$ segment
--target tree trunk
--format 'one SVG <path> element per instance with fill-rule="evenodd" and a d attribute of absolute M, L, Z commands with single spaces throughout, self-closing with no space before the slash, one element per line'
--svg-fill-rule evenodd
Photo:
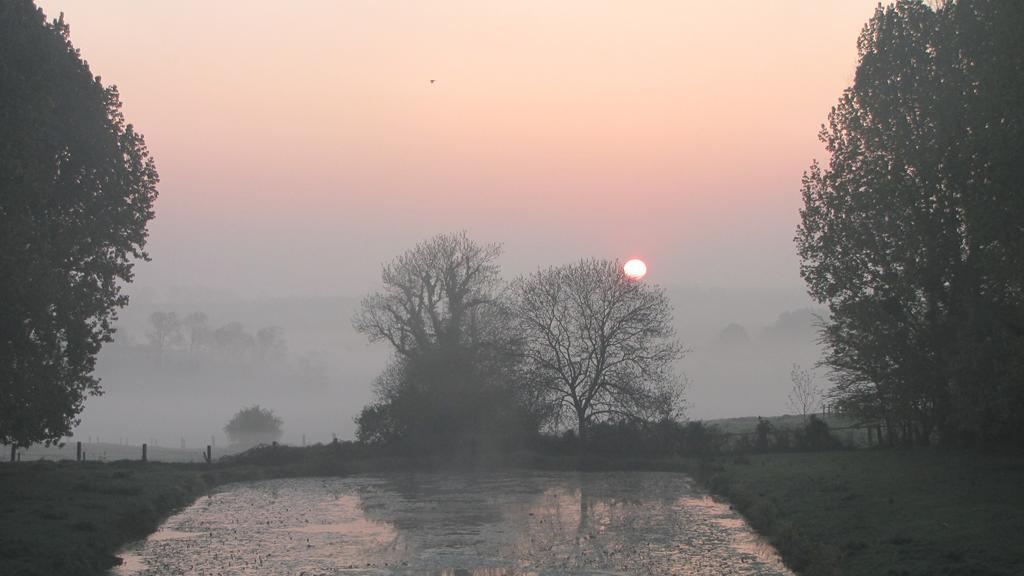
<path fill-rule="evenodd" d="M 583 448 L 587 435 L 587 421 L 585 412 L 581 407 L 576 409 L 577 413 L 578 423 L 578 438 L 580 447 Z"/>

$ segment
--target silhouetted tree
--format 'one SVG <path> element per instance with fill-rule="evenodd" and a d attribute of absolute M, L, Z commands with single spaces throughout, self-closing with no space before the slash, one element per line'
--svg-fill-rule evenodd
<path fill-rule="evenodd" d="M 240 361 L 246 359 L 255 347 L 255 338 L 245 330 L 244 326 L 238 322 L 230 322 L 218 328 L 212 333 L 211 338 L 214 349 L 223 359 L 231 361 Z"/>
<path fill-rule="evenodd" d="M 210 329 L 207 323 L 208 319 L 204 312 L 192 312 L 185 317 L 181 323 L 188 341 L 188 346 L 190 355 L 194 355 L 208 343 L 210 336 Z"/>
<path fill-rule="evenodd" d="M 797 364 L 794 364 L 791 371 L 791 378 L 792 388 L 787 398 L 787 402 L 790 408 L 805 418 L 819 406 L 821 398 L 821 391 L 815 384 L 810 372 Z"/>
<path fill-rule="evenodd" d="M 755 429 L 755 448 L 760 451 L 765 451 L 769 449 L 770 445 L 770 437 L 774 429 L 774 428 L 770 421 L 759 416 Z"/>
<path fill-rule="evenodd" d="M 528 381 L 538 388 L 556 414 L 572 418 L 581 438 L 586 438 L 587 425 L 609 417 L 658 419 L 671 416 L 679 404 L 680 383 L 673 375 L 673 363 L 682 356 L 682 348 L 673 335 L 671 304 L 660 287 L 627 278 L 616 261 L 585 260 L 578 263 L 541 270 L 515 283 L 514 317 L 518 320 Z"/>
<path fill-rule="evenodd" d="M 105 86 L 94 76 L 70 41 L 68 26 L 60 19 L 48 23 L 43 13 L 29 0 L 0 1 L 0 442 L 21 445 L 56 441 L 70 432 L 88 396 L 101 393 L 98 379 L 92 375 L 97 352 L 112 338 L 116 310 L 128 303 L 121 286 L 132 280 L 133 260 L 147 258 L 144 248 L 159 176 L 142 138 L 123 117 L 117 89 Z"/>
<path fill-rule="evenodd" d="M 383 290 L 363 299 L 360 310 L 353 320 L 354 327 L 373 341 L 387 340 L 398 354 L 408 357 L 444 346 L 458 346 L 474 336 L 470 332 L 476 311 L 494 301 L 494 292 L 499 283 L 499 266 L 496 261 L 502 250 L 498 244 L 481 245 L 472 241 L 463 233 L 443 234 L 421 243 L 384 266 L 381 275 Z"/>
<path fill-rule="evenodd" d="M 157 354 L 157 361 L 161 362 L 166 351 L 173 346 L 182 342 L 183 338 L 181 329 L 182 325 L 176 313 L 158 311 L 151 314 L 149 318 L 150 328 L 146 335 L 150 344 Z"/>
<path fill-rule="evenodd" d="M 274 414 L 272 410 L 261 408 L 258 404 L 244 409 L 236 413 L 224 428 L 224 432 L 232 443 L 248 446 L 257 444 L 270 442 L 278 440 L 282 434 L 282 420 Z"/>
<path fill-rule="evenodd" d="M 1019 41 L 1024 24 L 1024 3 L 1008 0 L 962 0 L 943 3 L 934 11 L 921 1 L 902 1 L 877 11 L 858 39 L 860 59 L 853 86 L 846 90 L 820 134 L 831 156 L 828 167 L 813 165 L 804 178 L 802 220 L 796 240 L 802 261 L 801 272 L 813 297 L 829 306 L 831 316 L 823 332 L 836 385 L 832 393 L 843 411 L 869 419 L 883 419 L 907 440 L 926 441 L 937 427 L 944 437 L 1019 436 L 1024 426 L 1024 161 L 1024 45 Z"/>
<path fill-rule="evenodd" d="M 519 355 L 507 308 L 498 295 L 500 269 L 496 261 L 501 249 L 498 245 L 479 245 L 462 233 L 440 235 L 419 244 L 383 267 L 383 290 L 364 299 L 360 311 L 353 320 L 354 326 L 372 340 L 385 340 L 393 346 L 397 356 L 377 382 L 377 399 L 357 417 L 359 439 L 369 442 L 400 445 L 424 450 L 473 451 L 481 447 L 496 448 L 518 442 L 517 438 L 536 430 L 540 416 L 530 411 L 537 406 L 515 383 Z"/>

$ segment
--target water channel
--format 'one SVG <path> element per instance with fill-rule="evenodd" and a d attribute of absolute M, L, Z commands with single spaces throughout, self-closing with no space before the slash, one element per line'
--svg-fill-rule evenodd
<path fill-rule="evenodd" d="M 578 473 L 574 472 L 506 472 L 479 474 L 408 473 L 369 477 L 285 479 L 227 485 L 168 519 L 155 534 L 121 552 L 125 563 L 111 573 L 116 576 L 257 574 L 334 575 L 515 576 L 702 574 L 769 575 L 790 574 L 774 551 L 729 507 L 708 497 L 684 474 L 651 472 Z"/>

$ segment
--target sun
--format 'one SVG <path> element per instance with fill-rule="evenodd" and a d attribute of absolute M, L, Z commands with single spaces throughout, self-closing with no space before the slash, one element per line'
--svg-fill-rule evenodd
<path fill-rule="evenodd" d="M 644 261 L 637 259 L 629 259 L 623 266 L 623 272 L 628 279 L 635 280 L 640 280 L 647 274 L 647 266 Z"/>

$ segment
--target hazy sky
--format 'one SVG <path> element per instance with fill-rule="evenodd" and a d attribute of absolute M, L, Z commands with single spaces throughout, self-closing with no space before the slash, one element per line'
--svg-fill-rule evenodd
<path fill-rule="evenodd" d="M 802 170 L 823 153 L 815 134 L 855 70 L 857 34 L 876 6 L 874 0 L 563 2 L 279 2 L 39 0 L 51 18 L 63 11 L 74 42 L 97 74 L 120 88 L 126 115 L 145 135 L 163 179 L 149 246 L 153 262 L 137 267 L 137 284 L 158 287 L 199 284 L 252 296 L 362 294 L 376 283 L 381 262 L 433 233 L 466 228 L 475 239 L 504 243 L 507 276 L 585 256 L 644 257 L 657 283 L 802 291 L 792 244 Z"/>

